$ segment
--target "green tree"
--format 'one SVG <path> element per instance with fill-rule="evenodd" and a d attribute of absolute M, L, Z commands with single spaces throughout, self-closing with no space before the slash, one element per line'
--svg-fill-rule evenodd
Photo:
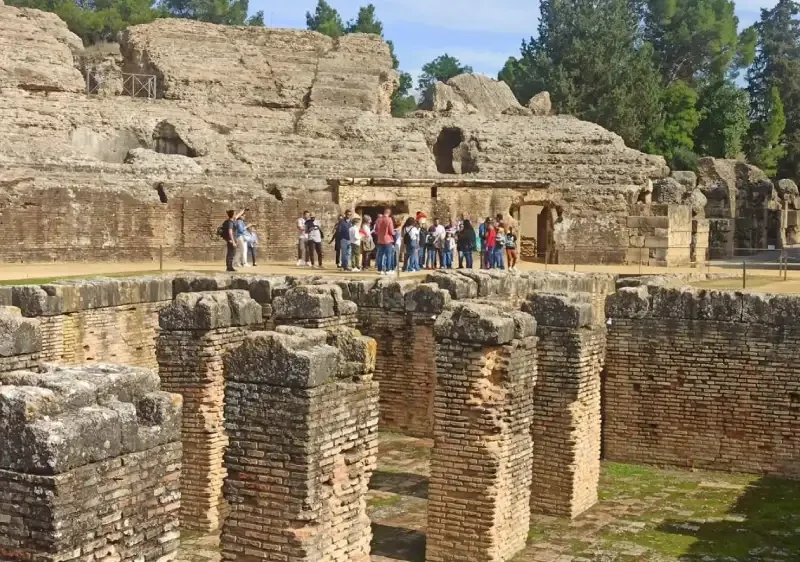
<path fill-rule="evenodd" d="M 691 85 L 700 77 L 721 80 L 734 62 L 741 65 L 748 65 L 754 53 L 754 34 L 743 34 L 741 42 L 738 33 L 738 20 L 734 12 L 734 2 L 730 0 L 647 0 L 644 9 L 644 39 L 654 46 L 657 62 L 665 84 L 680 80 Z"/>
<path fill-rule="evenodd" d="M 374 34 L 383 37 L 383 25 L 381 21 L 376 19 L 375 12 L 375 7 L 372 3 L 368 5 L 360 8 L 356 19 L 349 21 L 345 29 L 345 33 L 361 33 Z"/>
<path fill-rule="evenodd" d="M 695 90 L 683 81 L 677 81 L 663 91 L 661 99 L 663 111 L 662 118 L 645 146 L 647 152 L 661 154 L 671 161 L 677 151 L 692 151 L 694 147 L 693 134 L 699 123 L 700 119 L 697 109 L 698 96 Z"/>
<path fill-rule="evenodd" d="M 162 5 L 172 16 L 176 17 L 196 20 L 210 23 L 239 26 L 248 24 L 255 25 L 259 24 L 263 25 L 263 11 L 248 20 L 247 16 L 249 4 L 248 0 L 163 0 Z"/>
<path fill-rule="evenodd" d="M 744 140 L 749 128 L 749 119 L 748 115 L 749 101 L 747 93 L 730 80 L 723 79 L 709 83 L 700 89 L 698 104 L 700 121 L 695 133 L 695 148 L 701 154 L 721 158 L 739 158 L 743 155 Z"/>
<path fill-rule="evenodd" d="M 312 31 L 316 31 L 333 38 L 339 37 L 345 33 L 345 27 L 341 18 L 337 10 L 333 8 L 324 0 L 319 0 L 314 13 L 306 12 L 306 18 L 307 28 Z"/>
<path fill-rule="evenodd" d="M 472 66 L 464 65 L 456 58 L 446 53 L 427 63 L 422 68 L 422 73 L 418 80 L 418 88 L 423 91 L 431 87 L 435 82 L 440 81 L 444 82 L 455 76 L 460 74 L 473 72 Z"/>
<path fill-rule="evenodd" d="M 661 89 L 659 76 L 653 63 L 654 53 L 650 45 L 642 41 L 638 14 L 627 0 L 542 0 L 538 37 L 523 42 L 519 58 L 510 58 L 498 77 L 507 82 L 519 100 L 524 103 L 534 94 L 545 90 L 549 91 L 555 110 L 597 123 L 621 135 L 630 146 L 643 147 L 658 123 L 661 112 Z"/>
<path fill-rule="evenodd" d="M 779 0 L 773 9 L 762 9 L 760 21 L 754 26 L 758 34 L 757 55 L 747 74 L 747 89 L 750 96 L 750 118 L 752 123 L 748 145 L 748 155 L 753 162 L 770 169 L 782 176 L 800 179 L 800 19 L 800 6 L 792 0 Z M 777 165 L 773 164 L 777 156 Z"/>
<path fill-rule="evenodd" d="M 770 90 L 764 109 L 764 119 L 753 123 L 753 129 L 748 157 L 753 164 L 760 168 L 769 176 L 774 176 L 777 172 L 779 161 L 786 155 L 786 150 L 782 143 L 782 139 L 786 124 L 784 106 L 777 87 L 773 86 Z"/>

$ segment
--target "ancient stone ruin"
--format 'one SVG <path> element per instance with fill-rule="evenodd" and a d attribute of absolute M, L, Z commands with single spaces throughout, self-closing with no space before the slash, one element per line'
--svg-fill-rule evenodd
<path fill-rule="evenodd" d="M 0 507 L 0 547 L 4 559 L 65 561 L 77 559 L 167 561 L 176 556 L 180 529 L 221 534 L 219 545 L 224 560 L 368 560 L 372 535 L 365 500 L 378 455 L 378 429 L 432 440 L 427 510 L 427 560 L 506 561 L 525 548 L 529 518 L 542 515 L 572 519 L 592 510 L 597 501 L 601 459 L 794 477 L 800 474 L 797 397 L 800 393 L 795 357 L 800 298 L 682 288 L 679 278 L 619 278 L 608 274 L 487 272 L 434 272 L 425 279 L 400 280 L 330 277 L 187 275 L 4 287 L 0 312 L 0 424 L 8 440 L 0 453 L 0 497 L 18 498 Z M 114 324 L 126 346 L 96 335 Z M 68 325 L 74 335 L 57 348 L 45 348 Z"/>

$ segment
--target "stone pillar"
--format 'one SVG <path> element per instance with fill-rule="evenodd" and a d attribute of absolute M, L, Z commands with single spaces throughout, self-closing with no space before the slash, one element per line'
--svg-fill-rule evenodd
<path fill-rule="evenodd" d="M 182 293 L 159 313 L 160 332 L 156 344 L 156 352 L 163 389 L 182 394 L 184 398 L 182 432 L 184 467 L 181 484 L 182 500 L 181 516 L 184 528 L 208 532 L 219 529 L 227 510 L 222 500 L 222 486 L 225 475 L 223 464 L 224 449 L 228 442 L 224 429 L 223 409 L 224 395 L 223 354 L 241 344 L 251 325 L 259 325 L 262 321 L 262 308 L 244 291 L 215 291 L 217 292 Z"/>
<path fill-rule="evenodd" d="M 274 298 L 273 305 L 275 326 L 288 325 L 316 329 L 328 329 L 342 327 L 355 327 L 357 323 L 357 308 L 356 304 L 343 298 L 341 288 L 335 285 L 313 285 L 309 286 L 297 286 L 288 290 L 283 294 Z"/>
<path fill-rule="evenodd" d="M 35 369 L 40 363 L 42 344 L 40 324 L 38 320 L 23 317 L 19 308 L 7 306 L 0 306 L 0 372 L 5 372 L 23 369 Z"/>
<path fill-rule="evenodd" d="M 435 396 L 434 443 L 430 471 L 426 561 L 431 562 L 491 562 L 508 560 L 525 546 L 529 527 L 529 509 L 533 446 L 531 432 L 534 387 L 536 375 L 536 350 L 535 321 L 530 315 L 520 312 L 507 312 L 490 305 L 458 303 L 441 315 L 435 324 L 437 371 L 437 385 Z"/>
<path fill-rule="evenodd" d="M 365 498 L 377 455 L 378 387 L 373 378 L 376 341 L 343 328 L 327 332 L 282 326 L 275 332 L 254 332 L 226 360 L 226 427 L 231 440 L 224 461 L 228 472 L 224 495 L 232 510 L 224 525 L 221 540 L 223 560 L 314 561 L 368 561 L 371 534 Z"/>
<path fill-rule="evenodd" d="M 536 317 L 538 344 L 538 378 L 534 399 L 533 438 L 534 444 L 531 513 L 574 518 L 597 502 L 601 443 L 601 374 L 605 358 L 606 334 L 604 318 L 595 316 L 589 297 L 533 294 L 522 308 Z"/>
<path fill-rule="evenodd" d="M 6 561 L 37 562 L 95 561 L 102 562 L 163 562 L 175 559 L 179 542 L 179 525 L 181 448 L 180 437 L 181 396 L 158 391 L 159 378 L 150 370 L 114 365 L 94 365 L 90 367 L 50 367 L 42 372 L 19 371 L 0 374 L 0 433 L 4 438 L 0 453 L 0 558 Z"/>

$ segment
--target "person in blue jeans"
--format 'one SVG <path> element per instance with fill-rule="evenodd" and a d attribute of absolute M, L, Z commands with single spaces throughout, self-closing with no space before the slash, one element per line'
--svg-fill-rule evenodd
<path fill-rule="evenodd" d="M 470 220 L 465 219 L 462 228 L 458 233 L 457 238 L 457 248 L 459 255 L 459 268 L 463 268 L 466 263 L 466 268 L 473 269 L 473 253 L 475 249 L 477 237 Z"/>
<path fill-rule="evenodd" d="M 495 243 L 493 261 L 493 267 L 497 269 L 504 270 L 505 233 L 504 227 L 498 225 Z"/>
<path fill-rule="evenodd" d="M 409 217 L 403 228 L 403 239 L 405 251 L 403 270 L 411 272 L 415 271 L 419 271 L 419 228 L 416 222 L 413 218 Z"/>

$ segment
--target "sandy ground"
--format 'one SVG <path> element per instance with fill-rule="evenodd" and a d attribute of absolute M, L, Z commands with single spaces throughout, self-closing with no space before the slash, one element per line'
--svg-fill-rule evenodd
<path fill-rule="evenodd" d="M 159 265 L 157 261 L 122 263 L 109 262 L 95 263 L 62 263 L 0 264 L 0 281 L 34 282 L 62 277 L 113 275 L 159 272 Z M 518 269 L 526 271 L 533 270 L 596 272 L 633 274 L 722 273 L 737 275 L 739 279 L 721 280 L 703 283 L 707 288 L 741 289 L 741 268 L 735 264 L 724 268 L 718 266 L 701 268 L 679 267 L 672 268 L 613 265 L 547 265 L 536 263 L 520 262 Z M 748 280 L 747 289 L 762 292 L 800 292 L 800 270 L 788 271 L 787 280 L 780 279 L 776 269 L 759 269 L 748 265 L 747 274 Z M 316 274 L 358 276 L 376 276 L 376 272 L 346 273 L 336 270 L 333 263 L 323 269 L 300 267 L 288 262 L 271 262 L 256 267 L 244 268 L 240 271 L 248 273 L 305 275 Z M 163 265 L 163 271 L 195 271 L 224 272 L 224 265 L 215 263 L 167 261 Z M 401 277 L 422 275 L 401 273 Z"/>

